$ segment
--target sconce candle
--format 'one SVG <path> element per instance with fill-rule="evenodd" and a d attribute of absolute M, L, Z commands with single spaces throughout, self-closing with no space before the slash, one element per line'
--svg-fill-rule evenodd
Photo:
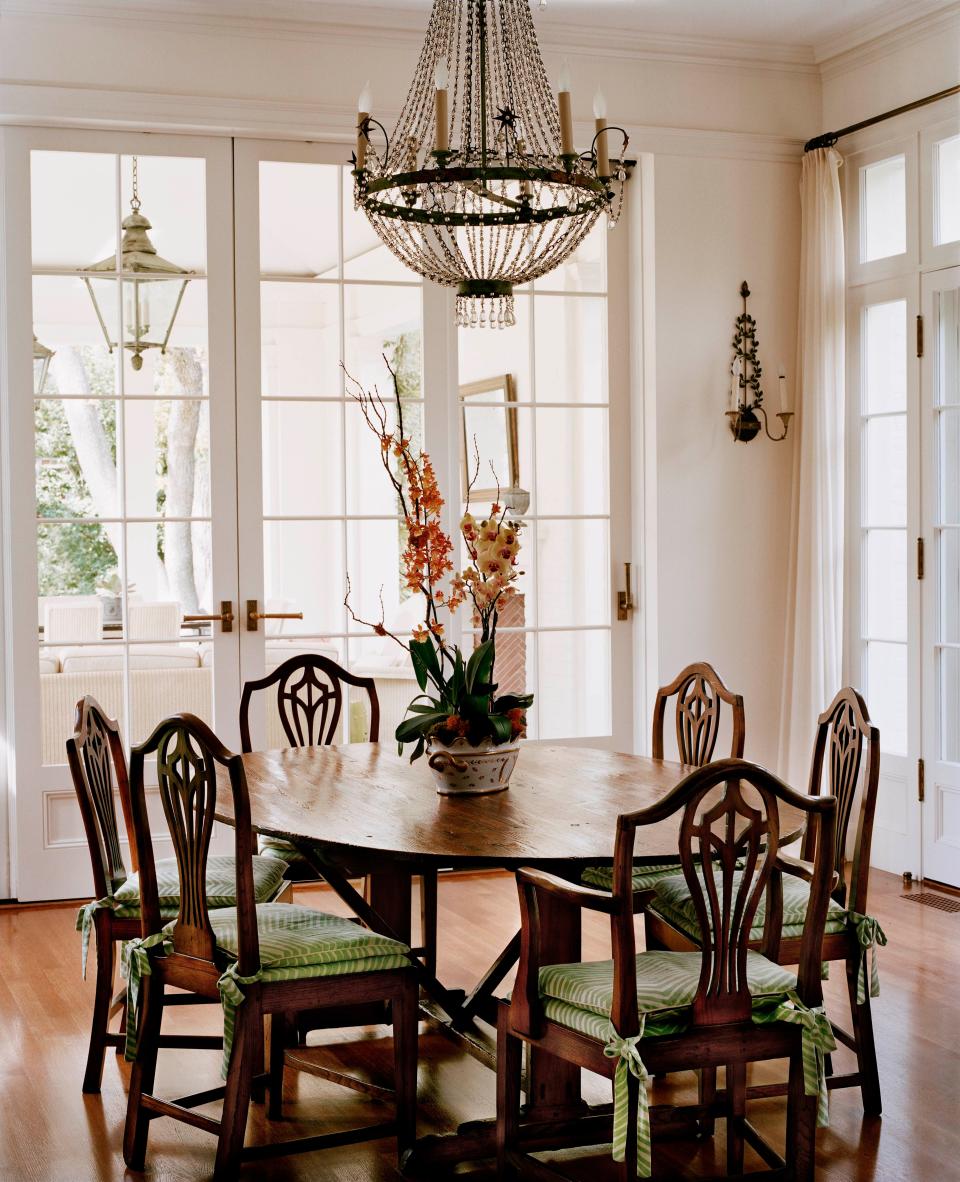
<path fill-rule="evenodd" d="M 779 392 L 780 408 L 781 412 L 787 412 L 787 404 L 786 381 L 785 369 L 782 362 L 779 367 L 778 382 Z"/>

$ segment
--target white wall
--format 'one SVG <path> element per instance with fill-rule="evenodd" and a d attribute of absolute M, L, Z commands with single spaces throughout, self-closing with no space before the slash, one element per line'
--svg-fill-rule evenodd
<path fill-rule="evenodd" d="M 655 376 L 645 395 L 655 400 L 657 502 L 655 563 L 659 677 L 667 680 L 688 660 L 708 658 L 747 700 L 747 754 L 775 764 L 787 562 L 788 488 L 793 442 L 734 444 L 723 415 L 740 282 L 749 280 L 766 376 L 775 379 L 778 362 L 785 361 L 792 390 L 799 235 L 798 175 L 801 143 L 820 126 L 820 78 L 807 53 L 778 50 L 759 61 L 756 48 L 651 52 L 593 35 L 579 44 L 551 44 L 548 21 L 541 21 L 547 67 L 556 72 L 562 53 L 570 54 L 579 143 L 590 141 L 592 93 L 601 78 L 612 118 L 632 132 L 631 152 L 652 154 L 655 258 L 653 301 Z M 0 18 L 0 121 L 130 127 L 351 141 L 357 91 L 371 77 L 379 113 L 388 125 L 406 90 L 423 34 L 404 29 L 363 31 L 253 19 L 233 23 L 213 17 L 166 16 L 161 2 L 146 10 L 110 6 L 44 5 L 60 15 L 40 15 L 23 0 L 5 0 Z M 638 417 L 643 392 L 638 381 L 633 393 Z"/>
<path fill-rule="evenodd" d="M 747 724 L 746 755 L 776 768 L 790 519 L 790 491 L 794 437 L 776 445 L 761 435 L 747 444 L 735 442 L 728 428 L 729 371 L 734 322 L 741 309 L 739 286 L 745 278 L 752 292 L 747 309 L 756 318 L 765 401 L 777 409 L 777 366 L 783 361 L 793 391 L 799 251 L 799 164 L 659 156 L 655 161 L 657 451 L 658 455 L 660 670 L 666 680 L 687 663 L 701 658 L 712 662 L 730 687 L 744 694 Z M 779 423 L 771 416 L 771 431 L 779 434 Z"/>

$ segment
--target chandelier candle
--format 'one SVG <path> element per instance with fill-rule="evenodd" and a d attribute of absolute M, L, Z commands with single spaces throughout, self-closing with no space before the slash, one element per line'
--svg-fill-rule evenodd
<path fill-rule="evenodd" d="M 368 81 L 359 94 L 356 151 L 356 165 L 358 172 L 365 168 L 368 141 L 368 122 L 372 105 L 372 96 Z"/>
<path fill-rule="evenodd" d="M 449 148 L 449 134 L 448 83 L 448 67 L 445 60 L 439 60 L 435 69 L 435 116 L 436 120 L 435 149 L 436 153 L 446 153 Z"/>
<path fill-rule="evenodd" d="M 606 123 L 606 99 L 599 87 L 594 97 L 595 135 L 597 172 L 600 177 L 606 178 L 611 175 L 609 152 L 607 144 Z"/>
<path fill-rule="evenodd" d="M 355 206 L 363 211 L 380 239 L 402 263 L 426 279 L 455 288 L 457 325 L 505 328 L 515 323 L 513 289 L 548 274 L 570 257 L 605 212 L 612 226 L 622 211 L 627 137 L 623 129 L 604 126 L 603 143 L 578 154 L 574 142 L 568 70 L 564 69 L 556 95 L 551 87 L 539 51 L 529 0 L 433 0 L 423 47 L 403 108 L 391 134 L 370 113 L 369 91 L 361 96 L 354 176 Z M 609 160 L 611 132 L 621 136 L 618 159 Z"/>
<path fill-rule="evenodd" d="M 561 143 L 561 156 L 566 157 L 575 157 L 570 91 L 571 85 L 569 66 L 566 60 L 561 69 L 558 81 L 558 106 L 560 123 Z"/>

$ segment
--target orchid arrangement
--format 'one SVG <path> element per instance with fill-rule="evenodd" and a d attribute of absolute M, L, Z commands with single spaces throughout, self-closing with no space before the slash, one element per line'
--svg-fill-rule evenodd
<path fill-rule="evenodd" d="M 376 622 L 361 620 L 351 607 L 349 578 L 345 605 L 355 621 L 371 628 L 379 636 L 389 636 L 408 652 L 421 694 L 410 703 L 406 717 L 395 729 L 399 747 L 414 743 L 411 762 L 421 756 L 432 738 L 448 746 L 461 738 L 474 747 L 488 739 L 497 745 L 526 734 L 526 711 L 534 701 L 531 694 L 498 694 L 494 678 L 496 633 L 499 610 L 516 592 L 520 546 L 519 524 L 508 519 L 506 508 L 494 501 L 487 516 L 478 521 L 470 511 L 469 493 L 477 474 L 471 479 L 460 531 L 468 560 L 463 570 L 454 565 L 454 543 L 442 524 L 443 501 L 429 454 L 415 448 L 404 432 L 403 409 L 396 372 L 384 357 L 394 385 L 396 428 L 391 428 L 387 407 L 376 388 L 369 392 L 347 374 L 350 395 L 356 401 L 370 430 L 378 437 L 382 464 L 397 494 L 407 539 L 400 560 L 405 587 L 424 598 L 424 616 L 408 643 L 387 629 L 383 616 Z M 451 614 L 469 601 L 479 625 L 479 643 L 469 656 L 447 641 L 441 611 Z"/>

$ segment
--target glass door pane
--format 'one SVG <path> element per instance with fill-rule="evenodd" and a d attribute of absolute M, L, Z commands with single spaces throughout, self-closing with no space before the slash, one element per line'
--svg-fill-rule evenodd
<path fill-rule="evenodd" d="M 907 306 L 904 298 L 867 305 L 862 312 L 860 416 L 862 472 L 860 507 L 862 588 L 861 621 L 862 681 L 871 716 L 880 728 L 883 750 L 895 755 L 907 754 L 907 531 L 908 511 L 907 476 Z"/>
<path fill-rule="evenodd" d="M 613 741 L 611 584 L 610 429 L 607 354 L 606 226 L 601 224 L 563 266 L 516 295 L 517 326 L 495 334 L 495 348 L 490 348 L 489 333 L 473 328 L 459 329 L 462 470 L 478 468 L 477 489 L 472 498 L 474 515 L 487 515 L 499 485 L 500 499 L 522 525 L 522 566 L 525 572 L 519 592 L 498 623 L 497 679 L 504 689 L 533 691 L 536 700 L 528 716 L 528 733 L 533 739 Z M 511 399 L 505 406 L 503 390 L 509 387 Z"/>

